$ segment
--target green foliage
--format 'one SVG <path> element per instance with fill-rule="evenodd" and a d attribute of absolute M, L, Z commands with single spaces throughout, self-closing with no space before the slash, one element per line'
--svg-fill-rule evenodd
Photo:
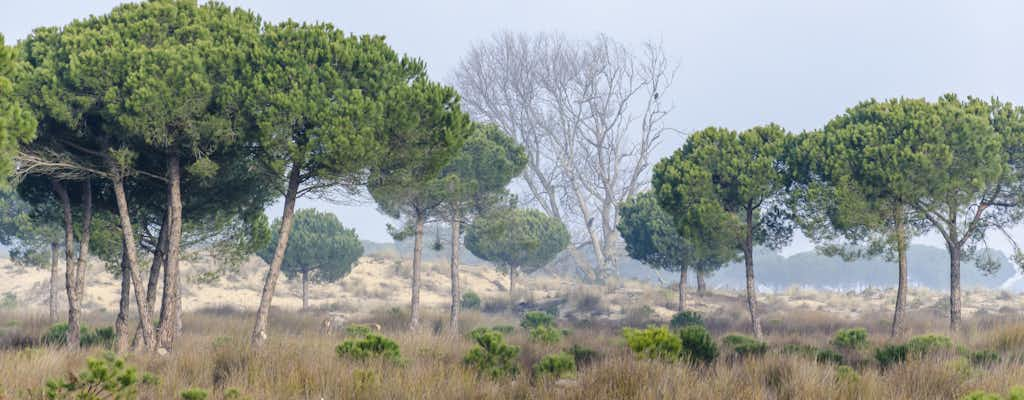
<path fill-rule="evenodd" d="M 115 337 L 115 333 L 112 327 L 103 327 L 92 329 L 83 325 L 80 328 L 80 345 L 83 347 L 102 346 L 108 348 L 113 344 Z M 39 340 L 45 344 L 58 346 L 66 344 L 68 327 L 67 323 L 58 323 L 51 326 L 47 331 Z"/>
<path fill-rule="evenodd" d="M 87 369 L 76 374 L 69 374 L 68 380 L 60 379 L 47 380 L 45 392 L 48 399 L 64 399 L 95 400 L 111 398 L 116 399 L 134 399 L 137 394 L 138 375 L 135 369 L 129 366 L 121 359 L 110 353 L 106 353 L 101 359 L 91 358 L 87 359 Z"/>
<path fill-rule="evenodd" d="M 508 325 L 496 325 L 492 327 L 491 326 L 491 330 L 499 332 L 505 335 L 511 334 L 514 330 L 514 326 Z"/>
<path fill-rule="evenodd" d="M 695 325 L 704 326 L 704 322 L 702 316 L 698 313 L 694 311 L 682 311 L 682 312 L 675 313 L 670 321 L 670 329 L 677 330 L 688 326 Z"/>
<path fill-rule="evenodd" d="M 5 177 L 10 174 L 13 166 L 13 156 L 17 153 L 20 144 L 29 142 L 34 138 L 36 121 L 29 110 L 15 94 L 15 87 L 16 75 L 18 68 L 14 49 L 5 45 L 3 36 L 0 34 L 0 175 Z M 0 187 L 7 187 L 7 179 L 2 179 Z"/>
<path fill-rule="evenodd" d="M 998 363 L 1001 359 L 1000 355 L 996 352 L 991 350 L 980 350 L 978 351 L 968 352 L 967 357 L 973 365 L 978 366 L 986 366 Z"/>
<path fill-rule="evenodd" d="M 623 334 L 629 348 L 641 358 L 655 359 L 666 361 L 673 361 L 679 359 L 682 353 L 682 341 L 680 337 L 671 333 L 666 327 L 650 327 L 645 329 L 623 328 Z"/>
<path fill-rule="evenodd" d="M 565 350 L 565 352 L 572 355 L 575 363 L 577 366 L 582 367 L 596 361 L 600 356 L 597 351 L 587 347 L 582 346 L 578 344 L 574 344 Z"/>
<path fill-rule="evenodd" d="M 748 336 L 737 334 L 731 334 L 726 336 L 722 339 L 723 345 L 732 350 L 737 355 L 742 357 L 751 356 L 759 356 L 765 354 L 768 349 L 767 343 L 755 339 Z"/>
<path fill-rule="evenodd" d="M 558 352 L 560 353 L 550 354 L 545 356 L 534 365 L 533 369 L 535 377 L 552 377 L 557 379 L 566 378 L 571 378 L 575 376 L 577 366 L 573 355 L 565 352 Z"/>
<path fill-rule="evenodd" d="M 844 357 L 839 353 L 835 351 L 828 349 L 822 349 L 818 350 L 815 356 L 815 360 L 820 363 L 842 364 Z"/>
<path fill-rule="evenodd" d="M 197 388 L 190 388 L 180 393 L 181 400 L 206 400 L 208 396 L 207 391 Z"/>
<path fill-rule="evenodd" d="M 506 377 L 512 377 L 518 374 L 519 367 L 517 359 L 520 350 L 517 346 L 505 344 L 503 335 L 499 332 L 483 328 L 479 328 L 472 331 L 470 335 L 477 345 L 471 349 L 464 359 L 464 364 L 476 370 L 480 375 L 495 379 Z"/>
<path fill-rule="evenodd" d="M 1024 387 L 1012 387 L 1006 397 L 996 393 L 991 393 L 980 390 L 972 392 L 962 398 L 962 400 L 1024 400 Z"/>
<path fill-rule="evenodd" d="M 345 327 L 346 334 L 349 336 L 365 337 L 371 335 L 373 332 L 369 326 L 360 324 L 350 324 Z"/>
<path fill-rule="evenodd" d="M 713 338 L 707 330 L 701 325 L 688 325 L 679 330 L 678 335 L 681 341 L 681 354 L 692 362 L 698 362 L 706 364 L 710 364 L 717 358 L 719 353 L 718 348 Z"/>
<path fill-rule="evenodd" d="M 860 349 L 865 347 L 869 344 L 867 339 L 868 335 L 866 329 L 862 328 L 852 328 L 848 329 L 843 329 L 837 332 L 830 343 L 840 349 Z"/>
<path fill-rule="evenodd" d="M 512 179 L 520 174 L 526 166 L 527 158 L 524 148 L 515 142 L 514 138 L 493 124 L 472 124 L 471 131 L 461 149 L 443 169 L 438 184 L 445 188 L 443 209 L 449 218 L 463 218 L 483 214 L 508 196 L 506 187 Z"/>
<path fill-rule="evenodd" d="M 541 325 L 529 329 L 529 339 L 534 342 L 549 344 L 554 344 L 561 340 L 563 333 L 561 329 L 548 325 Z"/>
<path fill-rule="evenodd" d="M 467 291 L 462 294 L 460 305 L 464 309 L 479 309 L 482 303 L 481 299 L 479 295 L 472 291 Z"/>
<path fill-rule="evenodd" d="M 300 276 L 303 271 L 312 272 L 311 280 L 319 282 L 334 282 L 350 273 L 352 267 L 363 253 L 363 246 L 354 230 L 345 228 L 333 213 L 320 211 L 313 209 L 302 209 L 295 212 L 292 229 L 282 265 L 282 271 L 290 277 Z M 273 235 L 267 246 L 257 254 L 268 263 L 272 261 L 276 248 L 280 231 L 280 220 L 275 220 L 272 226 Z"/>
<path fill-rule="evenodd" d="M 851 386 L 856 385 L 860 382 L 861 377 L 859 373 L 850 366 L 843 365 L 836 368 L 836 381 L 839 383 Z"/>
<path fill-rule="evenodd" d="M 907 357 L 908 350 L 906 344 L 888 344 L 876 349 L 874 353 L 874 358 L 883 369 L 894 364 L 904 362 Z"/>
<path fill-rule="evenodd" d="M 392 340 L 379 335 L 371 334 L 367 334 L 364 338 L 356 340 L 349 340 L 336 347 L 336 352 L 340 358 L 349 358 L 362 361 L 371 358 L 378 358 L 397 363 L 402 362 L 398 344 Z"/>
<path fill-rule="evenodd" d="M 529 311 L 522 316 L 520 326 L 528 330 L 539 327 L 555 327 L 554 317 L 550 314 L 540 311 Z"/>
<path fill-rule="evenodd" d="M 911 338 L 906 344 L 908 353 L 912 355 L 919 356 L 938 351 L 947 350 L 952 348 L 952 343 L 949 337 L 938 335 L 922 335 Z"/>
<path fill-rule="evenodd" d="M 561 221 L 537 210 L 529 209 L 502 209 L 480 216 L 467 230 L 465 246 L 476 256 L 507 268 L 514 268 L 530 274 L 548 263 L 569 244 L 569 233 Z"/>

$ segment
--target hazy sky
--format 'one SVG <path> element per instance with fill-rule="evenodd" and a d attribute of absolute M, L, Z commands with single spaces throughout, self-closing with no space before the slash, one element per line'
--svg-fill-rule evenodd
<path fill-rule="evenodd" d="M 328 21 L 351 33 L 385 34 L 396 50 L 425 59 L 433 78 L 446 81 L 466 49 L 500 31 L 559 31 L 582 39 L 602 32 L 631 45 L 651 40 L 664 42 L 667 52 L 681 64 L 675 87 L 666 94 L 677 106 L 670 125 L 687 133 L 713 124 L 738 129 L 774 121 L 795 132 L 822 126 L 829 119 L 862 99 L 903 96 L 934 98 L 948 91 L 985 97 L 995 96 L 1021 105 L 1024 98 L 1024 1 L 972 1 L 800 0 L 694 1 L 520 0 L 392 1 L 233 0 L 226 3 L 251 9 L 269 20 Z M 120 1 L 102 0 L 7 0 L 0 13 L 0 29 L 9 44 L 26 36 L 36 26 L 61 25 L 77 17 L 104 13 Z M 388 241 L 383 219 L 372 206 L 352 207 L 305 201 L 300 206 L 330 209 L 365 239 Z M 672 138 L 660 149 L 659 158 L 679 146 L 682 138 Z M 811 247 L 805 240 L 798 239 L 786 253 Z M 1005 249 L 1005 241 L 994 237 L 990 244 Z M 920 241 L 940 245 L 934 235 Z M 269 211 L 272 218 L 280 213 L 279 205 Z"/>

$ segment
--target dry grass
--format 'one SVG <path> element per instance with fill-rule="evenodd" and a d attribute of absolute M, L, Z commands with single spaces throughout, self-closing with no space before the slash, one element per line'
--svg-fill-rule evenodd
<path fill-rule="evenodd" d="M 976 388 L 1005 393 L 1009 387 L 1024 382 L 1024 370 L 1019 360 L 1024 351 L 1024 322 L 1013 316 L 999 315 L 971 318 L 963 332 L 954 336 L 954 343 L 971 350 L 992 349 L 1003 355 L 1003 361 L 987 366 L 973 366 L 954 352 L 920 360 L 913 360 L 882 371 L 871 361 L 870 350 L 866 350 L 855 381 L 838 375 L 836 367 L 777 351 L 785 342 L 824 346 L 837 328 L 862 325 L 870 330 L 873 345 L 885 344 L 884 327 L 876 323 L 883 315 L 867 315 L 858 320 L 838 320 L 823 312 L 767 316 L 769 337 L 774 350 L 762 357 L 738 360 L 725 357 L 703 369 L 685 364 L 638 360 L 626 349 L 617 324 L 571 326 L 572 334 L 557 346 L 531 343 L 519 328 L 508 339 L 521 348 L 520 361 L 523 373 L 515 380 L 494 381 L 477 377 L 474 371 L 462 367 L 461 360 L 473 345 L 464 334 L 478 326 L 516 325 L 515 315 L 508 312 L 493 314 L 465 311 L 459 336 L 444 331 L 445 315 L 427 314 L 421 331 L 413 334 L 404 330 L 407 314 L 403 309 L 382 309 L 366 320 L 384 325 L 384 334 L 397 341 L 407 362 L 400 366 L 378 361 L 358 362 L 338 358 L 333 349 L 344 337 L 319 335 L 319 314 L 274 311 L 271 340 L 262 348 L 249 348 L 247 339 L 251 314 L 226 307 L 186 314 L 184 335 L 169 356 L 128 354 L 128 361 L 140 370 L 160 376 L 160 385 L 141 389 L 140 399 L 171 399 L 187 387 L 209 388 L 214 399 L 230 387 L 256 399 L 465 398 L 494 399 L 549 398 L 588 399 L 797 399 L 838 398 L 955 399 Z M 74 353 L 58 349 L 0 341 L 0 399 L 41 398 L 38 391 L 48 380 L 83 368 L 85 358 L 102 353 L 101 348 Z M 582 369 L 574 381 L 530 380 L 529 367 L 541 357 L 575 343 L 598 350 L 601 359 Z M 48 324 L 39 315 L 0 314 L 0 339 L 39 337 Z M 708 325 L 716 336 L 744 329 L 743 319 L 735 320 L 735 309 L 707 317 Z M 943 319 L 917 318 L 907 322 L 912 333 L 942 332 Z M 110 324 L 111 315 L 89 314 L 86 322 L 94 326 Z"/>

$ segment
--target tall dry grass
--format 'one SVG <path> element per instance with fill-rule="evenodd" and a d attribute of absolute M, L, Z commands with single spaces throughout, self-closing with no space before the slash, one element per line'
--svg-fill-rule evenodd
<path fill-rule="evenodd" d="M 855 378 L 839 373 L 837 367 L 778 351 L 786 342 L 825 346 L 837 328 L 864 326 L 871 332 L 872 347 L 886 343 L 884 315 L 865 315 L 855 321 L 840 320 L 823 313 L 778 314 L 765 317 L 773 350 L 762 357 L 740 359 L 724 357 L 706 367 L 638 359 L 628 352 L 616 324 L 565 325 L 572 333 L 557 345 L 533 344 L 519 328 L 507 338 L 520 348 L 521 373 L 517 379 L 495 381 L 479 377 L 460 363 L 473 344 L 464 334 L 478 326 L 517 325 L 516 315 L 508 312 L 495 314 L 466 311 L 458 335 L 444 331 L 444 314 L 427 314 L 422 332 L 405 332 L 404 311 L 382 310 L 366 321 L 382 324 L 384 334 L 399 343 L 405 363 L 400 365 L 379 361 L 360 362 L 338 358 L 333 349 L 344 337 L 320 335 L 320 314 L 274 311 L 271 338 L 263 348 L 249 348 L 247 337 L 251 322 L 250 314 L 227 307 L 186 314 L 183 336 L 169 355 L 126 354 L 129 364 L 160 377 L 159 385 L 142 387 L 139 394 L 142 399 L 175 399 L 183 389 L 198 387 L 210 390 L 214 400 L 231 387 L 254 399 L 531 399 L 535 398 L 608 399 L 956 399 L 975 389 L 1004 393 L 1012 386 L 1024 384 L 1024 322 L 1014 315 L 989 315 L 968 320 L 964 331 L 953 336 L 954 343 L 968 350 L 992 350 L 1000 353 L 1003 360 L 990 365 L 972 365 L 954 351 L 913 360 L 882 370 L 871 360 L 870 349 L 865 350 Z M 40 390 L 48 380 L 83 368 L 86 358 L 103 353 L 102 348 L 71 352 L 30 343 L 47 329 L 47 322 L 40 316 L 15 313 L 0 314 L 0 399 L 42 399 Z M 529 371 L 534 361 L 576 343 L 599 351 L 600 359 L 582 368 L 575 379 L 558 381 L 531 379 Z M 716 337 L 745 328 L 744 320 L 729 311 L 707 317 L 708 325 Z M 943 331 L 943 319 L 913 318 L 907 323 L 912 334 Z M 92 314 L 85 319 L 90 326 L 109 325 L 112 315 Z"/>

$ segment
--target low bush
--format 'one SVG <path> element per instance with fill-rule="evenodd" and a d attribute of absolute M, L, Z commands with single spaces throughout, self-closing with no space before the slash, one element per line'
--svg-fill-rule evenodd
<path fill-rule="evenodd" d="M 595 361 L 600 357 L 596 350 L 576 344 L 574 344 L 565 350 L 566 353 L 571 354 L 577 367 L 582 367 Z"/>
<path fill-rule="evenodd" d="M 460 304 L 463 309 L 480 309 L 482 301 L 479 295 L 472 291 L 466 291 L 461 298 Z"/>
<path fill-rule="evenodd" d="M 464 359 L 464 364 L 476 370 L 480 375 L 495 379 L 514 376 L 518 374 L 519 367 L 516 359 L 520 349 L 516 346 L 505 344 L 503 335 L 499 332 L 484 328 L 477 328 L 470 333 L 471 338 L 476 342 L 477 346 L 471 349 Z"/>
<path fill-rule="evenodd" d="M 938 335 L 923 335 L 911 338 L 906 344 L 908 353 L 915 356 L 919 356 L 938 351 L 952 349 L 952 343 L 949 337 Z"/>
<path fill-rule="evenodd" d="M 541 325 L 529 330 L 529 337 L 530 341 L 539 343 L 552 344 L 559 342 L 563 335 L 563 331 L 557 328 L 550 326 Z"/>
<path fill-rule="evenodd" d="M 401 362 L 401 357 L 398 345 L 392 340 L 379 335 L 369 334 L 362 339 L 345 341 L 340 345 L 336 347 L 336 352 L 340 357 L 358 360 L 364 360 L 378 357 L 390 361 L 397 362 Z"/>
<path fill-rule="evenodd" d="M 561 352 L 553 354 L 546 355 L 533 366 L 534 376 L 539 378 L 546 377 L 551 377 L 559 379 L 564 378 L 571 378 L 575 376 L 576 370 L 576 363 L 573 355 L 565 352 Z"/>
<path fill-rule="evenodd" d="M 766 353 L 768 349 L 767 343 L 755 339 L 744 335 L 736 334 L 731 334 L 723 337 L 723 345 L 731 349 L 736 355 L 743 357 L 762 355 Z"/>
<path fill-rule="evenodd" d="M 963 397 L 962 400 L 1024 400 L 1024 387 L 1015 387 L 1010 389 L 1009 393 L 1005 397 L 999 394 L 982 391 L 975 391 Z"/>
<path fill-rule="evenodd" d="M 989 350 L 981 350 L 979 351 L 967 352 L 966 356 L 970 361 L 972 365 L 979 366 L 986 366 L 994 364 L 999 362 L 1001 358 L 999 354 L 993 351 Z"/>
<path fill-rule="evenodd" d="M 140 378 L 134 367 L 128 366 L 123 359 L 117 357 L 111 353 L 107 353 L 101 358 L 87 358 L 87 369 L 77 374 L 69 373 L 67 380 L 59 378 L 47 381 L 44 391 L 48 399 L 103 399 L 107 398 L 124 399 L 132 399 L 136 397 Z M 143 384 L 154 384 L 157 380 L 149 374 L 145 374 L 142 379 Z"/>
<path fill-rule="evenodd" d="M 691 311 L 683 311 L 681 312 L 675 313 L 670 322 L 670 329 L 677 330 L 690 325 L 697 325 L 704 326 L 704 322 L 702 316 L 698 313 Z"/>
<path fill-rule="evenodd" d="M 679 336 L 672 334 L 666 327 L 650 327 L 646 329 L 623 328 L 623 334 L 629 347 L 632 351 L 642 358 L 657 359 L 667 361 L 673 361 L 677 359 L 681 356 L 682 348 L 682 341 Z"/>
<path fill-rule="evenodd" d="M 855 350 L 865 348 L 868 344 L 868 335 L 866 329 L 862 328 L 852 328 L 839 330 L 831 341 L 832 345 L 838 348 Z"/>
<path fill-rule="evenodd" d="M 365 337 L 369 335 L 373 332 L 369 326 L 360 324 L 353 324 L 345 326 L 346 335 L 348 336 Z"/>
<path fill-rule="evenodd" d="M 103 327 L 91 330 L 88 326 L 80 325 L 79 344 L 83 347 L 103 346 L 109 348 L 113 344 L 115 337 L 115 333 L 113 327 Z M 67 341 L 68 323 L 58 323 L 51 326 L 47 331 L 39 340 L 44 344 L 58 346 L 65 345 Z"/>
<path fill-rule="evenodd" d="M 831 364 L 842 364 L 844 359 L 843 355 L 835 351 L 828 349 L 821 349 L 816 352 L 815 357 L 815 361 L 820 363 Z"/>
<path fill-rule="evenodd" d="M 860 374 L 855 370 L 852 367 L 843 365 L 844 366 L 839 366 L 836 370 L 836 382 L 847 385 L 855 385 L 859 383 L 861 378 Z"/>
<path fill-rule="evenodd" d="M 184 400 L 207 400 L 208 394 L 206 390 L 196 388 L 192 388 L 184 391 L 180 393 L 180 397 Z"/>
<path fill-rule="evenodd" d="M 876 349 L 874 353 L 874 358 L 883 369 L 891 365 L 905 361 L 907 357 L 907 346 L 904 344 L 888 344 Z"/>
<path fill-rule="evenodd" d="M 539 311 L 529 311 L 523 315 L 520 326 L 525 329 L 530 330 L 534 328 L 542 326 L 553 327 L 555 326 L 553 315 Z"/>
<path fill-rule="evenodd" d="M 701 325 L 688 325 L 679 330 L 678 335 L 681 341 L 682 356 L 687 358 L 692 362 L 700 362 L 706 364 L 712 363 L 717 357 L 719 353 L 718 348 L 713 338 L 707 330 Z"/>

